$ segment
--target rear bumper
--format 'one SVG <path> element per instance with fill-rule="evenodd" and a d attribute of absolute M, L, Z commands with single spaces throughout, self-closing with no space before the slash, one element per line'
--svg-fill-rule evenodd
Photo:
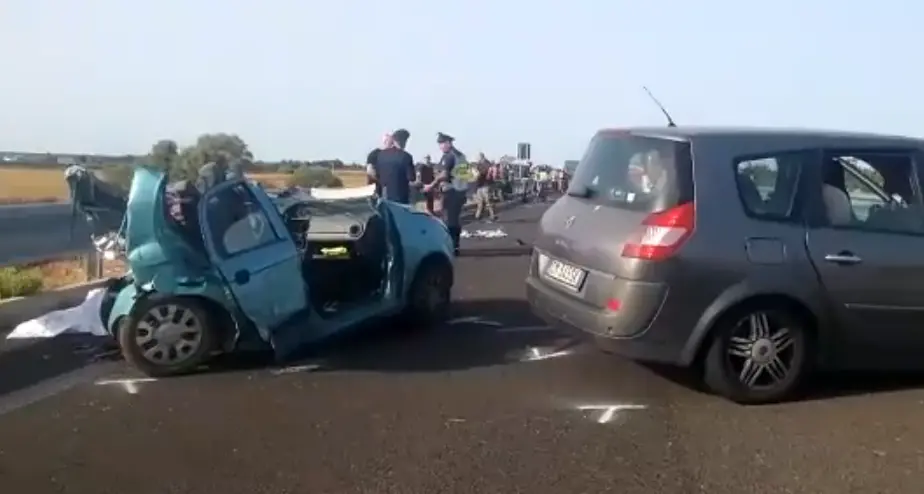
<path fill-rule="evenodd" d="M 667 297 L 667 288 L 661 285 L 626 280 L 626 293 L 633 292 L 635 300 L 618 311 L 601 310 L 590 306 L 547 285 L 533 275 L 526 279 L 527 296 L 532 312 L 552 326 L 581 334 L 594 340 L 595 344 L 605 351 L 637 360 L 674 364 L 682 364 L 681 354 L 685 339 L 683 334 L 675 332 L 661 324 L 658 316 Z"/>

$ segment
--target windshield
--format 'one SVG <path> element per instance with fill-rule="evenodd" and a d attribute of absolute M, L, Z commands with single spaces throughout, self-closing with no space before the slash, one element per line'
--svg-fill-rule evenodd
<path fill-rule="evenodd" d="M 593 138 L 584 156 L 578 165 L 568 191 L 569 195 L 583 197 L 599 203 L 645 211 L 660 211 L 692 200 L 693 193 L 690 143 L 654 137 L 641 136 L 625 132 L 602 132 Z"/>

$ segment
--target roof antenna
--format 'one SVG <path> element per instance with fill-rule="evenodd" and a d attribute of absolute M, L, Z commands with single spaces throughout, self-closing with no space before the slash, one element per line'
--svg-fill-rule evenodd
<path fill-rule="evenodd" d="M 668 123 L 668 127 L 676 127 L 676 125 L 672 118 L 665 108 L 646 86 L 642 86 L 643 89 L 654 103 L 657 105 L 666 118 Z"/>

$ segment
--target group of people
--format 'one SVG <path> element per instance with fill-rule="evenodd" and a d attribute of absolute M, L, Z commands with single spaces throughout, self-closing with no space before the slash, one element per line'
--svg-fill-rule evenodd
<path fill-rule="evenodd" d="M 411 205 L 412 190 L 419 190 L 426 200 L 428 212 L 435 215 L 441 215 L 453 240 L 454 249 L 458 254 L 461 235 L 461 213 L 466 200 L 466 190 L 459 185 L 454 175 L 457 165 L 465 162 L 464 154 L 455 148 L 453 136 L 442 133 L 437 134 L 437 143 L 442 154 L 440 159 L 438 168 L 430 167 L 429 172 L 422 170 L 418 171 L 413 158 L 405 149 L 411 134 L 405 129 L 399 129 L 384 136 L 382 145 L 369 153 L 366 162 L 366 169 L 369 183 L 375 185 L 377 194 L 390 201 Z"/>
<path fill-rule="evenodd" d="M 486 215 L 491 222 L 497 219 L 494 203 L 502 199 L 506 193 L 512 193 L 511 185 L 513 181 L 511 166 L 488 160 L 482 152 L 474 162 L 469 163 L 464 154 L 455 147 L 455 138 L 442 132 L 437 134 L 437 141 L 441 154 L 438 162 L 434 163 L 428 154 L 420 165 L 415 165 L 413 157 L 406 149 L 410 136 L 406 129 L 399 129 L 385 135 L 381 146 L 374 149 L 367 155 L 366 168 L 369 184 L 374 184 L 378 195 L 390 201 L 410 205 L 418 190 L 424 201 L 427 212 L 442 217 L 452 236 L 455 248 L 458 252 L 461 229 L 460 215 L 467 198 L 470 182 L 473 187 L 473 198 L 476 205 L 475 218 L 480 220 Z M 544 167 L 530 166 L 529 190 L 524 186 L 524 194 L 533 193 L 543 198 L 548 190 L 565 190 L 567 178 L 563 171 L 551 171 Z M 464 181 L 458 176 L 465 173 Z"/>

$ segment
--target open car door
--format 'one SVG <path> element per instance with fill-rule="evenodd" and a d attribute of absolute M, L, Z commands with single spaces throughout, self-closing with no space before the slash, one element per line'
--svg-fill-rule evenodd
<path fill-rule="evenodd" d="M 310 309 L 306 283 L 303 278 L 301 260 L 295 244 L 270 198 L 259 188 L 242 179 L 220 184 L 204 193 L 199 206 L 202 232 L 211 259 L 225 281 L 242 312 L 255 324 L 262 337 L 271 344 L 277 356 L 284 359 L 309 340 Z"/>

